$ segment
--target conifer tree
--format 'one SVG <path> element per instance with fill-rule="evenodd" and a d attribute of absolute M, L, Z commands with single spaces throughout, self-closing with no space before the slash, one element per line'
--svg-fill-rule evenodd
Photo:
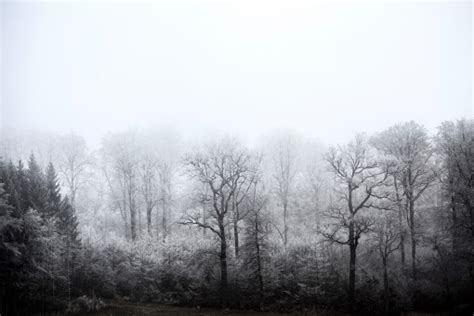
<path fill-rule="evenodd" d="M 46 191 L 44 175 L 40 167 L 36 161 L 34 154 L 32 153 L 28 161 L 28 169 L 26 173 L 27 183 L 28 202 L 28 206 L 39 211 L 42 216 L 46 216 L 45 211 L 47 199 L 47 193 Z"/>
<path fill-rule="evenodd" d="M 60 188 L 58 177 L 54 167 L 52 163 L 50 162 L 47 168 L 46 173 L 46 188 L 47 192 L 46 201 L 46 206 L 47 210 L 46 211 L 50 217 L 58 217 L 62 207 L 61 203 L 61 199 Z"/>
<path fill-rule="evenodd" d="M 0 296 L 0 314 L 5 315 L 8 313 L 14 314 L 16 312 L 13 305 L 8 305 L 8 303 L 15 299 L 15 283 L 17 279 L 18 270 L 20 266 L 21 251 L 21 245 L 16 239 L 21 229 L 21 223 L 19 219 L 12 216 L 13 208 L 7 203 L 8 195 L 3 188 L 4 184 L 0 182 Z"/>
<path fill-rule="evenodd" d="M 29 204 L 28 191 L 28 180 L 25 167 L 23 162 L 20 159 L 16 167 L 12 165 L 11 172 L 15 174 L 14 180 L 13 184 L 17 193 L 17 199 L 13 206 L 17 209 L 16 211 L 20 216 L 24 215 L 30 206 Z"/>
<path fill-rule="evenodd" d="M 62 201 L 59 210 L 57 223 L 59 231 L 63 238 L 64 244 L 64 250 L 63 255 L 64 261 L 64 266 L 67 284 L 66 283 L 67 288 L 68 300 L 71 296 L 71 276 L 76 268 L 74 264 L 80 244 L 78 229 L 78 223 L 75 211 L 67 196 Z"/>
<path fill-rule="evenodd" d="M 79 243 L 78 222 L 77 217 L 75 213 L 75 210 L 71 204 L 67 195 L 60 204 L 59 211 L 57 218 L 58 227 L 61 234 L 73 245 L 78 245 Z"/>

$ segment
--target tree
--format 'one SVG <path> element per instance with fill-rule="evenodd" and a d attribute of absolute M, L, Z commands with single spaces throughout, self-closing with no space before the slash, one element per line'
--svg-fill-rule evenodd
<path fill-rule="evenodd" d="M 28 169 L 26 173 L 28 197 L 28 206 L 39 211 L 44 216 L 50 215 L 45 211 L 47 200 L 47 195 L 48 193 L 46 189 L 44 175 L 40 167 L 36 161 L 34 154 L 32 153 L 28 161 Z"/>
<path fill-rule="evenodd" d="M 240 256 L 239 255 L 239 233 L 240 229 L 239 226 L 239 222 L 247 217 L 247 216 L 254 208 L 249 205 L 249 192 L 253 186 L 257 186 L 258 167 L 260 163 L 260 157 L 253 164 L 249 170 L 248 174 L 241 177 L 237 184 L 237 187 L 233 196 L 232 201 L 232 215 L 234 244 L 234 248 L 236 257 Z M 245 206 L 242 209 L 241 205 L 245 202 L 247 202 Z"/>
<path fill-rule="evenodd" d="M 463 234 L 467 231 L 470 235 L 474 237 L 474 120 L 460 120 L 455 123 L 451 122 L 444 122 L 439 128 L 436 140 L 438 153 L 442 159 L 442 169 L 443 171 L 440 175 L 444 190 L 449 200 L 451 211 L 453 238 L 454 244 L 458 243 L 459 233 Z"/>
<path fill-rule="evenodd" d="M 440 265 L 446 277 L 446 292 L 449 293 L 449 283 L 448 272 L 452 265 L 452 261 L 457 263 L 456 272 L 466 280 L 470 279 L 471 295 L 474 291 L 474 252 L 474 120 L 460 120 L 456 122 L 445 122 L 439 127 L 436 139 L 436 148 L 440 161 L 441 166 L 439 176 L 444 199 L 446 203 L 447 217 L 443 222 L 445 226 L 443 231 L 449 232 L 451 243 L 451 251 L 443 250 L 442 242 L 436 241 L 434 247 L 438 254 Z M 465 269 L 460 268 L 465 265 Z"/>
<path fill-rule="evenodd" d="M 51 161 L 48 165 L 46 172 L 46 195 L 47 193 L 46 201 L 46 205 L 47 211 L 50 217 L 58 216 L 60 210 L 61 198 L 59 181 L 54 167 Z"/>
<path fill-rule="evenodd" d="M 281 234 L 283 238 L 283 244 L 286 246 L 288 242 L 289 225 L 288 224 L 290 199 L 293 193 L 294 186 L 294 182 L 296 175 L 296 166 L 297 158 L 296 154 L 297 150 L 297 145 L 296 136 L 289 134 L 283 135 L 276 138 L 274 144 L 273 152 L 271 153 L 273 161 L 273 175 L 276 185 L 276 194 L 282 206 L 283 230 Z"/>
<path fill-rule="evenodd" d="M 268 216 L 264 210 L 267 200 L 265 193 L 259 191 L 258 180 L 254 180 L 252 187 L 252 193 L 250 198 L 246 200 L 249 205 L 247 206 L 250 210 L 249 214 L 245 218 L 245 238 L 242 248 L 244 255 L 243 265 L 250 277 L 250 284 L 257 287 L 258 291 L 258 303 L 262 309 L 264 301 L 264 266 L 269 260 L 269 245 L 268 236 L 271 231 Z"/>
<path fill-rule="evenodd" d="M 159 201 L 158 192 L 159 191 L 157 183 L 157 173 L 159 161 L 153 152 L 146 152 L 141 156 L 140 166 L 141 192 L 145 204 L 147 221 L 147 231 L 150 236 L 152 235 L 152 214 L 154 209 Z"/>
<path fill-rule="evenodd" d="M 14 208 L 7 203 L 8 196 L 3 187 L 4 187 L 3 178 L 0 178 L 0 291 L 2 299 L 0 301 L 0 312 L 4 315 L 16 313 L 14 301 L 15 303 L 17 299 L 15 296 L 16 291 L 14 285 L 17 284 L 17 275 L 21 266 L 22 244 L 18 242 L 17 237 L 21 232 L 21 220 L 13 216 L 12 215 Z M 3 164 L 0 160 L 0 168 L 3 168 Z M 10 306 L 9 302 L 12 302 Z"/>
<path fill-rule="evenodd" d="M 232 199 L 239 186 L 241 179 L 247 176 L 250 170 L 250 156 L 244 148 L 233 139 L 226 138 L 216 143 L 207 146 L 206 150 L 192 154 L 185 158 L 185 163 L 188 168 L 188 173 L 191 177 L 209 188 L 210 196 L 204 197 L 203 200 L 210 201 L 212 208 L 210 218 L 205 223 L 198 214 L 192 214 L 187 216 L 181 223 L 187 225 L 194 225 L 210 230 L 219 238 L 220 244 L 220 252 L 219 252 L 221 276 L 221 292 L 223 305 L 227 304 L 228 295 L 227 290 L 228 283 L 227 274 L 227 245 L 226 228 L 228 224 L 228 214 L 231 208 Z"/>
<path fill-rule="evenodd" d="M 86 143 L 82 137 L 72 133 L 62 137 L 60 141 L 58 160 L 58 169 L 63 180 L 63 184 L 67 187 L 71 205 L 76 208 L 76 198 L 79 190 L 87 181 L 87 169 L 91 163 L 91 158 L 87 151 Z"/>
<path fill-rule="evenodd" d="M 390 254 L 397 250 L 400 246 L 399 233 L 398 228 L 395 224 L 395 220 L 389 215 L 384 217 L 376 223 L 373 236 L 376 248 L 379 254 L 382 261 L 383 275 L 383 284 L 384 288 L 383 292 L 384 302 L 384 306 L 385 314 L 389 315 L 390 292 L 389 288 L 388 267 Z"/>
<path fill-rule="evenodd" d="M 103 141 L 102 152 L 104 159 L 104 172 L 114 204 L 118 207 L 124 220 L 127 234 L 132 240 L 136 240 L 137 236 L 137 198 L 139 186 L 138 185 L 138 171 L 139 161 L 138 157 L 139 149 L 134 132 L 131 131 L 126 133 L 111 135 Z"/>
<path fill-rule="evenodd" d="M 330 149 L 326 156 L 326 160 L 329 165 L 329 171 L 334 175 L 336 184 L 335 194 L 338 201 L 341 201 L 340 205 L 332 205 L 326 215 L 332 222 L 326 227 L 322 233 L 325 238 L 331 242 L 348 246 L 350 251 L 349 274 L 349 302 L 351 310 L 354 306 L 355 292 L 356 262 L 356 252 L 361 236 L 368 232 L 374 221 L 370 217 L 361 215 L 362 210 L 377 206 L 373 201 L 378 199 L 377 188 L 383 185 L 387 177 L 385 170 L 381 170 L 376 162 L 370 157 L 369 148 L 366 139 L 361 135 L 357 135 L 354 141 L 345 146 L 334 147 Z"/>
<path fill-rule="evenodd" d="M 428 187 L 432 184 L 435 179 L 435 174 L 432 162 L 432 150 L 427 133 L 424 127 L 412 121 L 406 123 L 395 125 L 382 132 L 375 137 L 374 144 L 378 150 L 391 159 L 395 167 L 392 172 L 395 182 L 394 186 L 398 186 L 401 190 L 403 198 L 403 206 L 405 218 L 410 231 L 411 243 L 412 275 L 415 280 L 417 274 L 416 263 L 416 249 L 417 243 L 416 228 L 416 214 L 415 203 L 423 194 Z"/>
<path fill-rule="evenodd" d="M 74 209 L 69 200 L 67 195 L 61 202 L 57 218 L 58 218 L 57 224 L 59 232 L 64 240 L 64 251 L 63 255 L 67 281 L 68 298 L 70 299 L 71 295 L 71 276 L 74 271 L 74 259 L 77 255 L 80 245 L 78 226 L 78 221 Z"/>
<path fill-rule="evenodd" d="M 165 158 L 159 162 L 158 167 L 159 191 L 159 196 L 158 203 L 160 204 L 162 211 L 162 222 L 161 220 L 162 237 L 163 241 L 165 241 L 169 232 L 169 226 L 168 222 L 169 218 L 169 212 L 172 202 L 172 183 L 174 175 L 174 163 Z"/>

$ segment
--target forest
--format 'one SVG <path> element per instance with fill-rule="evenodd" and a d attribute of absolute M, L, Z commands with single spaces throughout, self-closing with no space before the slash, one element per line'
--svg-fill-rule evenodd
<path fill-rule="evenodd" d="M 82 135 L 4 129 L 0 138 L 0 310 L 2 316 L 40 314 L 60 311 L 75 314 L 98 310 L 111 300 L 224 310 L 292 312 L 329 311 L 346 315 L 397 315 L 411 311 L 444 313 L 448 315 L 472 315 L 474 291 L 474 119 L 442 122 L 434 132 L 413 121 L 399 123 L 371 135 L 357 133 L 349 143 L 332 145 L 288 131 L 271 133 L 251 144 L 231 135 L 212 134 L 205 137 L 185 138 L 172 129 L 131 129 L 105 134 L 97 145 L 88 144 Z"/>

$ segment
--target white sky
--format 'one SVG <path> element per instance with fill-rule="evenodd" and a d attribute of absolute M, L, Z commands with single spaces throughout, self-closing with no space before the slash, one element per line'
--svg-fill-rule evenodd
<path fill-rule="evenodd" d="M 65 3 L 1 2 L 2 58 L 1 123 L 5 126 L 63 132 L 76 131 L 95 143 L 106 132 L 134 127 L 173 126 L 186 135 L 212 130 L 225 131 L 250 139 L 274 129 L 288 129 L 329 142 L 345 142 L 357 131 L 375 132 L 397 122 L 413 119 L 432 129 L 444 120 L 473 115 L 472 10 L 471 1 L 437 2 L 394 2 L 379 4 L 373 2 L 271 1 L 236 1 L 231 2 L 183 1 L 129 3 L 99 2 Z"/>

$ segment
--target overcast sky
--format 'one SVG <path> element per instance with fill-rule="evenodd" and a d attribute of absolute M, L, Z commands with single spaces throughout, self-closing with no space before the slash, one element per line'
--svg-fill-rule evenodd
<path fill-rule="evenodd" d="M 250 139 L 274 129 L 289 129 L 330 143 L 347 141 L 356 131 L 374 132 L 397 122 L 414 119 L 433 130 L 442 120 L 472 116 L 473 101 L 472 62 L 472 5 L 470 1 L 432 2 L 396 2 L 377 4 L 373 2 L 273 1 L 231 1 L 176 1 L 149 3 L 63 3 L 1 2 L 2 54 L 2 125 L 19 128 L 44 129 L 61 132 L 76 131 L 95 143 L 106 131 L 122 130 L 131 127 L 173 127 L 187 135 L 209 130 L 226 131 Z"/>

